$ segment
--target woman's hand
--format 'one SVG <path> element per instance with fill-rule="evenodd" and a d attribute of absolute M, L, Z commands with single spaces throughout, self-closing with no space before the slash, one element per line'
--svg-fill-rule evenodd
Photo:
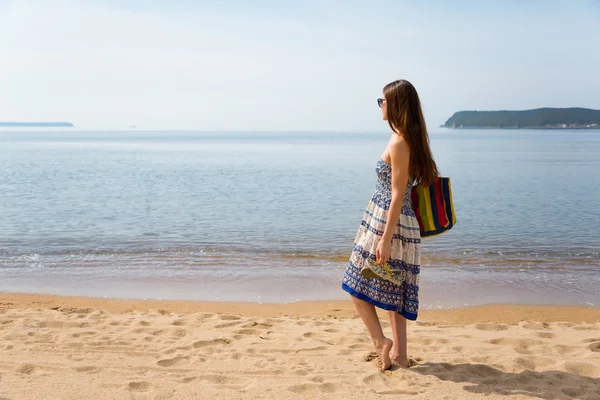
<path fill-rule="evenodd" d="M 376 249 L 376 258 L 378 263 L 382 264 L 386 264 L 386 263 L 389 259 L 391 256 L 391 244 L 389 240 L 382 239 L 379 242 Z"/>

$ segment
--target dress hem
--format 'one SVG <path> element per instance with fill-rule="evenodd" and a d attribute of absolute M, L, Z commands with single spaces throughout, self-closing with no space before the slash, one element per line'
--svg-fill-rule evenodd
<path fill-rule="evenodd" d="M 351 295 L 357 298 L 367 302 L 379 308 L 389 311 L 398 310 L 399 307 L 395 305 L 386 304 L 373 299 L 366 295 L 353 289 L 344 283 L 342 283 L 342 289 L 349 293 Z M 405 317 L 406 319 L 414 321 L 417 319 L 417 314 L 404 311 L 397 311 L 397 313 Z"/>

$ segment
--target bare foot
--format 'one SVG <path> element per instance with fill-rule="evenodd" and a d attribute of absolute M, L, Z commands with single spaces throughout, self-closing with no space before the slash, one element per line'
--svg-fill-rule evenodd
<path fill-rule="evenodd" d="M 393 344 L 392 340 L 388 338 L 384 338 L 384 340 L 377 346 L 376 344 L 376 350 L 379 358 L 382 364 L 381 369 L 383 371 L 387 370 L 392 366 L 392 361 L 390 358 L 390 352 L 392 348 Z"/>
<path fill-rule="evenodd" d="M 393 350 L 392 350 L 390 358 L 392 363 L 399 366 L 403 368 L 408 368 L 412 366 L 413 364 L 413 360 L 406 358 L 402 359 L 399 354 L 393 352 Z"/>

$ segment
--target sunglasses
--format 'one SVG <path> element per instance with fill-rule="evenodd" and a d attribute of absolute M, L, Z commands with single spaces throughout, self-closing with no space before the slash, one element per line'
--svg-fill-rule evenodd
<path fill-rule="evenodd" d="M 378 106 L 381 107 L 382 107 L 383 103 L 386 101 L 385 98 L 378 98 L 377 101 Z"/>

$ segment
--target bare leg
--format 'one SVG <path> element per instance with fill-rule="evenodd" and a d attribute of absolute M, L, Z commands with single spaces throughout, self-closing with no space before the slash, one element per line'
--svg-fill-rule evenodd
<path fill-rule="evenodd" d="M 386 370 L 390 368 L 392 364 L 390 357 L 390 352 L 393 345 L 393 341 L 385 337 L 377 314 L 374 306 L 367 302 L 352 296 L 352 299 L 356 309 L 367 329 L 370 335 L 379 357 L 382 363 L 382 370 Z"/>
<path fill-rule="evenodd" d="M 390 356 L 392 362 L 405 368 L 410 366 L 407 354 L 407 324 L 406 319 L 395 311 L 388 311 L 389 318 L 393 334 L 393 345 Z"/>

